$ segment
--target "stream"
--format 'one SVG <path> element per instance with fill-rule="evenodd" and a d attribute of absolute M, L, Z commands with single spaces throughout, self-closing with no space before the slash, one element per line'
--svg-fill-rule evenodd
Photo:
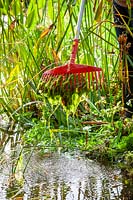
<path fill-rule="evenodd" d="M 83 155 L 79 153 L 75 152 L 69 153 L 45 153 L 44 155 L 40 155 L 34 152 L 32 154 L 28 153 L 23 156 L 20 156 L 18 167 L 15 174 L 11 173 L 12 165 L 12 161 L 7 151 L 7 153 L 3 155 L 3 161 L 1 158 L 0 169 L 0 200 L 65 200 L 127 200 L 131 200 L 133 196 L 132 189 L 123 184 L 123 180 L 119 169 L 114 169 L 110 166 L 106 166 L 94 161 L 87 158 Z"/>

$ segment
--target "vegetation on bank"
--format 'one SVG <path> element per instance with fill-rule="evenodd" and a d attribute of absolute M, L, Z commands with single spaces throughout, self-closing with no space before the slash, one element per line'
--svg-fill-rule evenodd
<path fill-rule="evenodd" d="M 28 6 L 22 1 L 17 0 L 11 1 L 1 1 L 0 7 L 1 23 L 0 37 L 1 65 L 0 94 L 0 111 L 1 125 L 0 129 L 1 139 L 0 143 L 2 151 L 10 139 L 14 142 L 19 142 L 24 146 L 31 146 L 44 147 L 44 152 L 47 146 L 51 150 L 57 150 L 66 151 L 70 149 L 77 149 L 86 152 L 87 156 L 102 160 L 108 160 L 114 162 L 119 162 L 119 166 L 130 176 L 133 176 L 133 171 L 132 167 L 133 161 L 133 119 L 124 119 L 122 114 L 123 110 L 122 97 L 119 52 L 112 16 L 112 9 L 111 4 L 98 3 L 94 6 L 93 1 L 87 1 L 84 14 L 80 37 L 80 43 L 76 62 L 89 65 L 101 67 L 104 73 L 104 81 L 101 88 L 93 89 L 93 83 L 89 91 L 85 91 L 80 94 L 75 91 L 71 94 L 54 95 L 50 96 L 44 91 L 42 79 L 42 75 L 45 70 L 69 61 L 71 52 L 72 42 L 73 41 L 79 8 L 79 1 L 75 1 L 65 0 L 41 0 L 39 1 L 31 0 Z"/>

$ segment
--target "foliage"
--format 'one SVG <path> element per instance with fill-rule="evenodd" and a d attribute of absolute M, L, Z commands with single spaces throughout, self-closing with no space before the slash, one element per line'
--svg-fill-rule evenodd
<path fill-rule="evenodd" d="M 6 112 L 9 117 L 16 121 L 18 120 L 16 115 L 26 111 L 23 108 L 14 114 L 14 110 L 24 106 L 27 102 L 37 101 L 41 98 L 38 94 L 40 91 L 41 77 L 44 70 L 56 66 L 59 62 L 64 63 L 68 61 L 70 55 L 73 37 L 79 9 L 78 3 L 74 5 L 69 1 L 37 1 L 31 0 L 27 8 L 24 3 L 17 0 L 14 1 L 2 2 L 1 11 L 1 28 L 2 26 L 1 35 L 1 63 L 2 61 L 1 69 L 2 73 L 1 86 L 1 106 L 2 104 L 1 112 Z M 114 31 L 111 20 L 110 9 L 109 5 L 106 5 L 107 12 L 99 13 L 103 15 L 100 20 L 98 15 L 97 17 L 92 15 L 92 10 L 93 8 L 91 3 L 87 3 L 81 29 L 81 39 L 77 58 L 77 62 L 84 63 L 91 65 L 102 67 L 105 73 L 105 79 L 107 83 L 107 89 L 110 84 L 109 75 L 114 76 L 115 81 L 117 56 L 114 58 L 113 53 L 111 56 L 110 52 L 114 52 L 114 47 L 117 53 L 117 47 L 115 43 Z M 109 99 L 111 100 L 112 94 L 109 93 Z M 110 63 L 106 61 L 110 59 Z M 102 52 L 101 49 L 105 49 Z"/>

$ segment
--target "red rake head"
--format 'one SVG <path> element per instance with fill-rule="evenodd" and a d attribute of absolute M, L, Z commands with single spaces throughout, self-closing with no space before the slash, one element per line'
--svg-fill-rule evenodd
<path fill-rule="evenodd" d="M 71 64 L 68 64 L 57 67 L 54 68 L 46 71 L 43 74 L 43 78 L 45 78 L 47 76 L 55 76 L 59 75 L 72 74 L 85 73 L 98 72 L 102 72 L 102 69 L 97 67 L 91 66 L 89 66 L 81 64 L 69 63 Z"/>
<path fill-rule="evenodd" d="M 51 82 L 49 83 L 53 85 L 52 86 L 56 87 L 56 85 L 60 86 L 64 85 L 64 86 L 67 90 L 68 88 L 72 90 L 73 90 L 73 88 L 83 89 L 84 85 L 86 85 L 88 90 L 92 86 L 93 89 L 95 86 L 97 87 L 102 84 L 103 77 L 103 73 L 102 69 L 97 67 L 78 64 L 73 63 L 69 63 L 69 64 L 64 65 L 48 70 L 43 73 L 43 79 L 44 83 L 46 83 Z M 65 87 L 65 83 L 67 83 L 66 85 Z"/>
<path fill-rule="evenodd" d="M 83 89 L 84 84 L 87 89 L 91 88 L 91 85 L 94 89 L 94 86 L 98 87 L 99 83 L 100 83 L 101 86 L 101 80 L 103 80 L 103 74 L 102 69 L 97 67 L 80 64 L 77 64 L 75 63 L 76 55 L 78 47 L 79 40 L 78 39 L 74 39 L 72 47 L 72 51 L 69 63 L 61 66 L 56 67 L 52 69 L 48 70 L 43 73 L 43 78 L 44 84 L 45 82 L 48 87 L 48 84 L 46 83 L 50 83 L 50 86 L 58 87 L 59 86 L 66 88 L 68 91 L 68 88 L 72 90 L 70 91 L 76 90 L 73 88 Z"/>

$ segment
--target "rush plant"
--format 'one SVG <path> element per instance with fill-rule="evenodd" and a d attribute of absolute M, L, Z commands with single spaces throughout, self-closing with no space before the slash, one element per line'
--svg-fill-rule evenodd
<path fill-rule="evenodd" d="M 0 91 L 0 106 L 1 117 L 6 115 L 8 118 L 8 128 L 9 126 L 11 131 L 14 127 L 29 128 L 33 126 L 37 119 L 51 120 L 50 125 L 53 124 L 53 119 L 46 114 L 50 114 L 52 105 L 51 105 L 45 109 L 47 105 L 45 99 L 48 98 L 43 89 L 42 74 L 45 70 L 51 68 L 67 61 L 69 57 L 73 40 L 75 33 L 75 27 L 77 22 L 77 18 L 79 10 L 79 1 L 55 0 L 38 0 L 25 1 L 15 0 L 11 1 L 7 1 L 1 1 L 0 10 L 1 19 L 0 17 L 1 28 L 0 33 L 1 68 Z M 76 62 L 101 67 L 104 73 L 104 80 L 102 89 L 98 88 L 97 90 L 86 93 L 79 97 L 76 93 L 72 96 L 67 96 L 59 102 L 64 107 L 60 109 L 61 114 L 65 112 L 66 119 L 64 119 L 64 124 L 68 125 L 68 115 L 78 115 L 78 111 L 82 107 L 85 111 L 88 106 L 88 113 L 91 115 L 96 114 L 97 118 L 105 119 L 109 121 L 114 119 L 107 114 L 107 116 L 104 114 L 109 111 L 111 113 L 113 109 L 121 99 L 121 90 L 118 78 L 118 69 L 117 65 L 118 61 L 118 49 L 112 17 L 112 8 L 110 4 L 104 3 L 104 1 L 96 2 L 94 5 L 92 1 L 87 1 L 86 3 L 80 37 L 80 43 Z M 85 104 L 83 102 L 84 98 L 88 99 Z M 51 111 L 56 113 L 58 109 Z M 16 125 L 10 127 L 12 123 Z M 57 119 L 59 115 L 55 114 Z M 76 97 L 76 101 L 72 100 Z M 61 123 L 59 118 L 57 121 Z M 49 101 L 53 104 L 54 101 Z M 67 102 L 67 108 L 65 107 Z"/>

